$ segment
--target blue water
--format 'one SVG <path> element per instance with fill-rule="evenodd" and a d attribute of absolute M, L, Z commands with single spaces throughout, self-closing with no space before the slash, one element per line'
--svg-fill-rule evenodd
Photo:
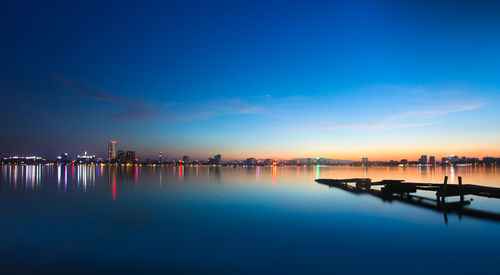
<path fill-rule="evenodd" d="M 23 272 L 143 272 L 208 273 L 396 273 L 498 273 L 496 261 L 500 255 L 500 223 L 491 221 L 448 214 L 448 223 L 444 222 L 443 214 L 395 201 L 390 203 L 368 195 L 354 195 L 345 191 L 315 183 L 317 177 L 339 178 L 367 176 L 376 179 L 393 178 L 441 181 L 441 175 L 462 176 L 467 180 L 496 185 L 500 178 L 496 171 L 438 170 L 423 173 L 412 168 L 395 168 L 317 167 L 263 167 L 257 168 L 183 167 L 0 166 L 0 270 L 4 273 Z M 476 199 L 471 206 L 500 212 L 500 204 L 493 199 Z"/>

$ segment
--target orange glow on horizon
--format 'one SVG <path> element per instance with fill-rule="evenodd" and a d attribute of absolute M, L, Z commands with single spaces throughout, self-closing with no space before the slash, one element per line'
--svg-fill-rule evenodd
<path fill-rule="evenodd" d="M 376 146 L 365 150 L 359 149 L 355 149 L 351 150 L 346 148 L 338 150 L 322 150 L 316 149 L 308 151 L 304 150 L 294 150 L 289 153 L 276 152 L 274 153 L 270 152 L 265 154 L 248 154 L 247 156 L 239 154 L 233 152 L 222 155 L 225 160 L 244 160 L 248 157 L 253 157 L 257 159 L 266 159 L 289 160 L 299 158 L 314 158 L 318 157 L 343 160 L 360 161 L 363 157 L 367 157 L 371 161 L 388 161 L 392 160 L 399 161 L 406 158 L 409 161 L 417 161 L 422 155 L 435 156 L 437 161 L 444 157 L 448 157 L 453 154 L 460 157 L 465 156 L 469 158 L 477 158 L 481 159 L 486 156 L 493 157 L 500 157 L 500 148 L 488 147 L 475 148 L 471 146 L 470 147 L 450 148 L 441 148 L 437 147 L 424 149 L 419 147 L 411 148 L 384 148 Z"/>

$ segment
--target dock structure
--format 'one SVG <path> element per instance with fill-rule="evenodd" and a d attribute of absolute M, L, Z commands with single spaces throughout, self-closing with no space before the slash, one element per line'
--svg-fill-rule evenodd
<path fill-rule="evenodd" d="M 491 212 L 463 207 L 471 204 L 471 200 L 466 200 L 464 196 L 469 195 L 491 198 L 500 198 L 500 188 L 490 187 L 468 184 L 462 184 L 462 178 L 458 176 L 458 184 L 448 184 L 448 177 L 445 176 L 443 183 L 424 183 L 406 182 L 403 180 L 391 180 L 373 181 L 369 178 L 329 179 L 316 179 L 316 182 L 347 191 L 354 194 L 369 194 L 379 198 L 385 201 L 399 201 L 443 213 L 445 222 L 447 223 L 447 213 L 452 212 L 457 212 L 460 219 L 462 216 L 467 216 L 491 220 L 500 221 L 500 213 Z M 414 194 L 420 191 L 426 191 L 435 192 L 436 199 L 431 198 Z M 453 202 L 446 202 L 446 198 L 458 196 L 460 200 Z"/>

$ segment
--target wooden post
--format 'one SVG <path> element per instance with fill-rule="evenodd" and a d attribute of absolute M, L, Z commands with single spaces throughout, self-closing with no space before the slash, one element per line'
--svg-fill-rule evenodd
<path fill-rule="evenodd" d="M 460 202 L 458 214 L 460 220 L 462 216 L 462 210 L 464 202 L 464 197 L 462 189 L 462 178 L 460 175 L 458 178 L 459 189 L 458 189 L 460 193 Z"/>
<path fill-rule="evenodd" d="M 441 201 L 444 205 L 445 202 L 445 198 L 446 196 L 447 186 L 448 176 L 445 176 L 444 179 L 444 183 L 442 187 L 442 190 Z"/>
<path fill-rule="evenodd" d="M 462 205 L 464 201 L 464 196 L 462 192 L 462 178 L 460 175 L 458 178 L 459 189 L 460 195 L 460 201 Z"/>

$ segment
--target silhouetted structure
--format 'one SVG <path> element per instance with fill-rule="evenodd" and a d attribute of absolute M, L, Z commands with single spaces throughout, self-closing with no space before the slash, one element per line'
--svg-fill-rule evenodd
<path fill-rule="evenodd" d="M 464 206 L 468 205 L 472 202 L 464 199 L 464 195 L 472 195 L 493 198 L 500 198 L 500 188 L 489 187 L 467 184 L 462 184 L 462 178 L 459 176 L 459 184 L 447 184 L 448 178 L 446 175 L 443 184 L 429 183 L 410 183 L 403 180 L 385 180 L 378 182 L 373 182 L 368 178 L 336 179 L 317 179 L 316 182 L 327 185 L 331 187 L 335 187 L 357 194 L 367 193 L 380 198 L 385 201 L 397 200 L 417 206 L 445 213 L 444 214 L 445 223 L 447 220 L 447 212 L 458 212 L 460 218 L 463 215 L 485 219 L 500 221 L 500 214 L 481 210 L 464 208 Z M 429 198 L 415 195 L 410 195 L 410 193 L 416 193 L 417 190 L 432 191 L 436 192 L 436 199 Z M 459 196 L 460 201 L 446 203 L 446 197 Z M 371 188 L 373 186 L 384 186 L 379 190 Z M 349 185 L 349 183 L 355 183 L 355 186 Z"/>
<path fill-rule="evenodd" d="M 222 155 L 218 154 L 214 156 L 214 164 L 218 165 L 222 164 L 222 161 L 221 156 Z"/>
<path fill-rule="evenodd" d="M 116 160 L 121 163 L 125 163 L 126 162 L 126 158 L 125 153 L 123 150 L 119 150 L 117 153 L 117 157 Z"/>
<path fill-rule="evenodd" d="M 362 164 L 366 166 L 367 164 L 368 166 L 368 158 L 364 157 L 363 159 L 362 157 Z"/>
<path fill-rule="evenodd" d="M 247 158 L 244 164 L 249 165 L 257 165 L 257 160 L 254 158 Z"/>
<path fill-rule="evenodd" d="M 420 159 L 419 158 L 419 163 L 422 164 L 427 164 L 427 155 L 422 155 Z"/>
<path fill-rule="evenodd" d="M 437 164 L 436 163 L 436 160 L 434 155 L 431 155 L 429 158 L 429 163 L 433 165 Z"/>
<path fill-rule="evenodd" d="M 135 151 L 127 151 L 126 154 L 126 162 L 128 163 L 132 163 L 136 162 L 136 158 Z"/>

